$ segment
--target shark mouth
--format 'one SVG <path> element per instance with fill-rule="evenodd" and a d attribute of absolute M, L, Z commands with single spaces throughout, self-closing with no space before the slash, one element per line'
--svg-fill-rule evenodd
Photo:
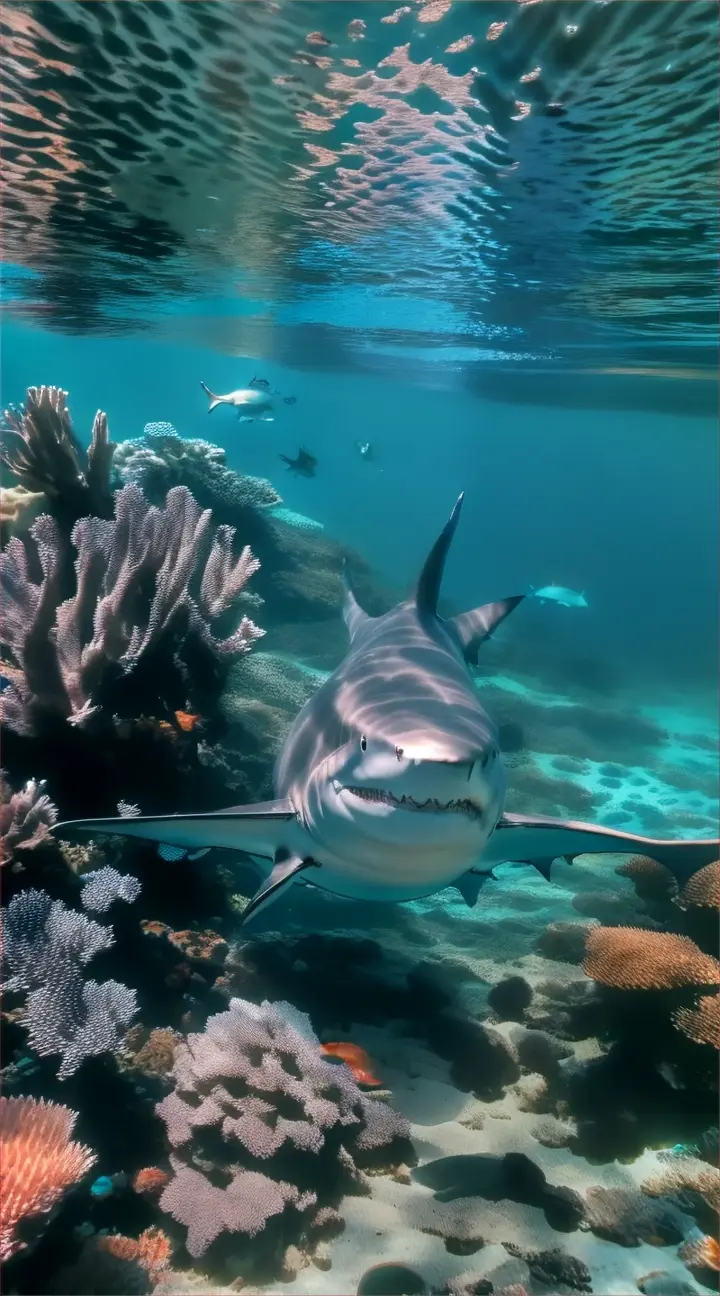
<path fill-rule="evenodd" d="M 452 813 L 465 815 L 478 820 L 482 818 L 482 810 L 477 804 L 469 799 L 458 799 L 445 803 L 431 797 L 421 803 L 409 796 L 396 797 L 390 792 L 380 789 L 350 786 L 343 788 L 338 786 L 336 790 L 343 790 L 362 800 L 378 803 L 422 813 Z"/>

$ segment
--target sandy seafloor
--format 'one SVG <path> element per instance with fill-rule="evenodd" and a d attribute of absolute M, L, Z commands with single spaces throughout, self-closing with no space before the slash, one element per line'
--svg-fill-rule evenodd
<path fill-rule="evenodd" d="M 573 1290 L 569 1287 L 552 1288 L 530 1276 L 525 1260 L 509 1255 L 502 1242 L 510 1242 L 527 1252 L 560 1248 L 588 1265 L 593 1292 L 621 1296 L 638 1291 L 637 1280 L 660 1270 L 667 1277 L 667 1291 L 707 1293 L 678 1256 L 678 1244 L 623 1246 L 595 1235 L 585 1223 L 573 1232 L 555 1232 L 540 1208 L 505 1200 L 480 1202 L 478 1218 L 485 1245 L 471 1255 L 449 1253 L 443 1239 L 419 1227 L 435 1192 L 416 1179 L 417 1170 L 441 1157 L 522 1152 L 544 1171 L 549 1184 L 569 1187 L 583 1195 L 590 1187 L 639 1189 L 644 1181 L 668 1168 L 656 1151 L 646 1151 L 633 1163 L 593 1163 L 563 1147 L 545 1147 L 532 1135 L 539 1125 L 558 1119 L 528 1108 L 537 1078 L 525 1074 L 496 1101 L 484 1102 L 453 1085 L 449 1065 L 419 1040 L 398 1034 L 391 1027 L 352 1023 L 347 1030 L 324 1038 L 346 1038 L 366 1049 L 393 1105 L 410 1120 L 418 1164 L 401 1183 L 387 1174 L 369 1177 L 370 1196 L 345 1198 L 341 1209 L 347 1227 L 329 1246 L 330 1268 L 309 1264 L 292 1280 L 241 1289 L 276 1296 L 354 1296 L 361 1276 L 371 1265 L 390 1261 L 407 1263 L 421 1274 L 430 1291 L 442 1291 L 447 1280 L 462 1273 L 490 1279 L 495 1289 L 521 1282 L 531 1294 Z M 584 894 L 600 920 L 605 897 L 611 921 L 632 925 L 633 915 L 644 912 L 630 880 L 616 875 L 619 856 L 585 856 L 571 867 L 558 860 L 550 884 L 533 869 L 508 862 L 482 890 L 476 908 L 469 910 L 455 890 L 398 908 L 374 906 L 378 924 L 362 928 L 348 903 L 339 910 L 343 936 L 370 936 L 389 955 L 433 965 L 452 982 L 460 1004 L 470 1014 L 509 1040 L 522 1027 L 495 1019 L 486 999 L 494 983 L 517 974 L 533 986 L 587 981 L 581 967 L 541 957 L 533 945 L 548 923 L 596 921 L 583 905 Z M 647 717 L 664 728 L 668 735 L 650 763 L 623 765 L 618 788 L 609 790 L 599 820 L 612 824 L 614 810 L 637 794 L 671 822 L 676 813 L 690 817 L 681 835 L 689 837 L 717 835 L 718 799 L 693 789 L 680 790 L 657 771 L 671 769 L 696 770 L 706 786 L 717 772 L 716 727 L 708 713 L 685 709 L 680 701 L 646 707 Z M 293 906 L 292 930 L 302 929 L 304 914 L 316 929 L 338 932 L 334 901 L 315 901 L 317 923 L 312 922 L 312 890 L 305 887 Z M 572 706 L 574 702 L 531 684 L 496 675 L 479 682 L 525 696 L 535 704 Z M 561 1066 L 600 1056 L 604 1047 L 595 1039 L 564 1041 L 572 1054 Z M 221 1290 L 196 1274 L 166 1278 L 158 1290 Z M 593 792 L 601 786 L 601 761 L 585 761 L 582 773 L 560 775 Z M 534 751 L 533 760 L 551 776 L 560 778 L 552 755 Z M 649 832 L 639 815 L 622 823 L 631 832 Z M 695 1222 L 687 1215 L 688 1234 Z"/>

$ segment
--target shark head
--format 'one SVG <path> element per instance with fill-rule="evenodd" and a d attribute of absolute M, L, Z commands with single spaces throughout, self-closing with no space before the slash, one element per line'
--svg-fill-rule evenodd
<path fill-rule="evenodd" d="M 437 889 L 439 879 L 453 880 L 476 863 L 503 810 L 506 772 L 500 757 L 497 730 L 483 708 L 467 667 L 479 644 L 520 601 L 517 597 L 444 622 L 436 612 L 443 565 L 459 513 L 459 504 L 427 560 L 413 596 L 381 618 L 367 617 L 348 589 L 345 612 L 352 647 L 344 663 L 318 692 L 290 739 L 280 766 L 279 788 L 298 806 L 312 844 L 311 855 L 323 864 L 316 883 L 347 895 L 376 896 L 393 892 L 393 898 L 411 898 Z M 289 776 L 291 767 L 305 771 L 302 782 Z M 302 737 L 309 715 L 313 719 L 306 746 Z"/>
<path fill-rule="evenodd" d="M 333 754 L 313 775 L 308 783 L 306 806 L 313 836 L 332 854 L 341 852 L 347 864 L 393 878 L 404 853 L 411 857 L 413 873 L 422 872 L 425 859 L 429 868 L 455 875 L 477 860 L 502 811 L 505 791 L 505 772 L 494 731 L 489 723 L 480 726 L 477 741 L 461 753 L 455 752 L 446 732 L 414 731 L 405 744 L 377 735 L 359 734 Z"/>

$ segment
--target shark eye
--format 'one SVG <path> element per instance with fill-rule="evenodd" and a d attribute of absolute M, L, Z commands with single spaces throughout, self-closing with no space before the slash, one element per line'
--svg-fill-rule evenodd
<path fill-rule="evenodd" d="M 362 735 L 360 742 L 361 749 L 364 753 L 367 749 L 367 739 L 365 735 Z"/>
<path fill-rule="evenodd" d="M 404 749 L 396 745 L 395 750 L 396 759 L 397 758 L 399 762 L 403 757 L 404 753 Z"/>

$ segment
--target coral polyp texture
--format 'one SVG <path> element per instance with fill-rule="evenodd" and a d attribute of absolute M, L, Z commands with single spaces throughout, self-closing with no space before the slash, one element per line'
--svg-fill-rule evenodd
<path fill-rule="evenodd" d="M 694 874 L 685 885 L 680 896 L 680 904 L 684 907 L 702 907 L 720 910 L 720 859 L 707 865 Z"/>
<path fill-rule="evenodd" d="M 122 874 L 110 865 L 97 870 L 82 874 L 82 903 L 84 908 L 96 912 L 106 912 L 117 899 L 132 904 L 138 897 L 141 891 L 141 885 L 136 878 Z"/>
<path fill-rule="evenodd" d="M 355 1158 L 409 1136 L 409 1124 L 385 1103 L 365 1098 L 347 1069 L 325 1061 L 307 1017 L 285 1004 L 256 1004 L 233 998 L 228 1011 L 209 1018 L 203 1034 L 192 1034 L 178 1048 L 172 1073 L 176 1088 L 157 1107 L 173 1151 L 170 1158 L 174 1176 L 161 1197 L 160 1206 L 188 1229 L 186 1247 L 192 1256 L 201 1256 L 222 1233 L 240 1233 L 252 1237 L 264 1230 L 269 1220 L 290 1210 L 294 1220 L 283 1226 L 298 1238 L 308 1238 L 324 1224 L 318 1212 L 340 1199 L 351 1184 Z"/>
<path fill-rule="evenodd" d="M 2 1192 L 0 1196 L 0 1259 L 5 1261 L 26 1245 L 16 1234 L 17 1226 L 29 1217 L 48 1214 L 59 1202 L 67 1190 L 82 1179 L 97 1159 L 91 1149 L 71 1139 L 77 1113 L 62 1105 L 30 1098 L 0 1097 L 0 1141 L 2 1145 Z"/>
<path fill-rule="evenodd" d="M 111 499 L 110 472 L 115 447 L 109 437 L 107 417 L 101 410 L 96 414 L 91 433 L 90 447 L 85 451 L 74 433 L 67 401 L 68 393 L 54 385 L 28 388 L 24 410 L 6 409 L 3 415 L 2 438 L 0 445 L 0 460 L 15 476 L 23 487 L 33 492 L 43 493 L 49 500 L 58 501 L 62 509 L 78 512 L 100 510 L 104 516 Z"/>
<path fill-rule="evenodd" d="M 586 974 L 604 985 L 620 989 L 669 989 L 693 985 L 720 985 L 720 962 L 701 951 L 695 943 L 686 936 L 627 927 L 594 927 L 588 929 L 583 967 Z"/>
<path fill-rule="evenodd" d="M 674 1024 L 689 1038 L 697 1043 L 710 1045 L 720 1050 L 720 995 L 715 994 L 701 997 L 694 1008 L 685 1007 L 677 1010 L 673 1015 Z"/>
<path fill-rule="evenodd" d="M 53 901 L 47 893 L 30 888 L 18 893 L 2 913 L 3 961 L 10 974 L 3 983 L 6 991 L 27 993 L 23 1022 L 28 1030 L 28 1045 L 41 1056 L 61 1054 L 58 1076 L 62 1080 L 73 1074 L 85 1058 L 117 1049 L 122 1027 L 127 1025 L 137 1011 L 135 991 L 111 979 L 101 983 L 84 980 L 82 968 L 94 957 L 114 944 L 112 930 L 65 906 L 61 900 Z"/>
<path fill-rule="evenodd" d="M 58 810 L 45 792 L 45 783 L 34 779 L 28 780 L 21 791 L 13 793 L 6 779 L 4 772 L 0 770 L 0 865 L 7 863 L 17 848 L 32 849 L 48 839 L 50 829 L 58 820 Z"/>
<path fill-rule="evenodd" d="M 164 497 L 170 488 L 182 484 L 190 488 L 203 507 L 211 508 L 218 521 L 227 516 L 237 518 L 239 514 L 250 509 L 268 509 L 280 504 L 280 496 L 268 480 L 237 473 L 226 465 L 224 449 L 202 439 L 184 439 L 169 422 L 156 422 L 145 425 L 142 437 L 122 442 L 117 448 L 114 457 L 114 469 L 122 481 L 138 485 L 154 501 Z"/>
<path fill-rule="evenodd" d="M 663 901 L 677 896 L 678 890 L 677 883 L 670 870 L 652 858 L 645 856 L 634 856 L 616 869 L 616 873 L 620 876 L 630 878 L 634 885 L 636 893 L 640 899 Z"/>
<path fill-rule="evenodd" d="M 233 555 L 234 528 L 222 525 L 212 535 L 210 510 L 203 511 L 185 486 L 169 491 L 164 510 L 150 505 L 137 486 L 127 486 L 115 495 L 115 520 L 84 517 L 73 526 L 72 541 L 77 551 L 75 593 L 63 600 L 62 540 L 58 525 L 50 515 L 41 515 L 30 529 L 42 575 L 40 584 L 32 580 L 29 549 L 17 538 L 11 539 L 0 559 L 0 642 L 12 653 L 11 683 L 0 696 L 0 719 L 19 734 L 35 734 L 45 716 L 65 718 L 71 724 L 82 724 L 98 710 L 105 686 L 113 677 L 131 674 L 150 653 L 168 652 L 171 658 L 186 658 L 195 644 L 219 658 L 245 653 L 263 632 L 245 615 L 229 637 L 215 638 L 209 624 L 231 608 L 259 565 L 247 546 Z"/>

